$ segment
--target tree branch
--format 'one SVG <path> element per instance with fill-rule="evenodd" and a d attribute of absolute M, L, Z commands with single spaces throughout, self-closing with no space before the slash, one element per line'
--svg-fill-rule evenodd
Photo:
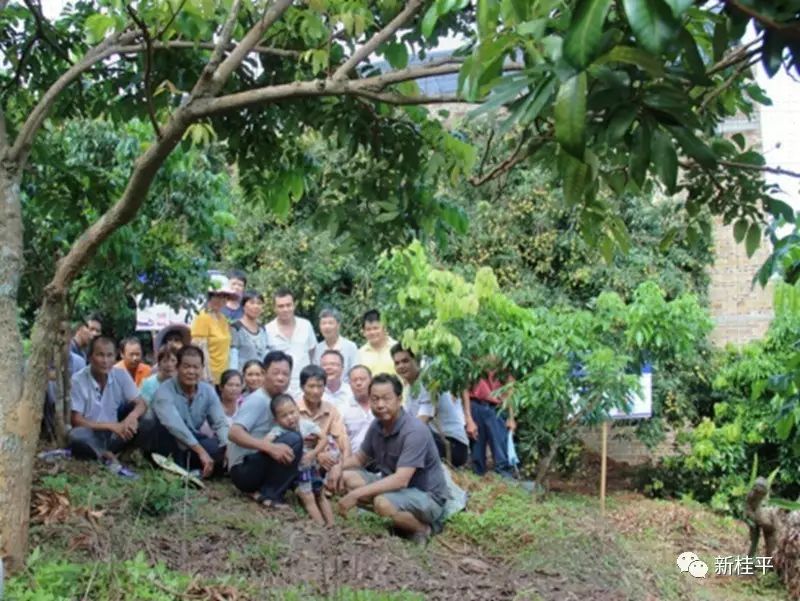
<path fill-rule="evenodd" d="M 171 17 L 161 30 L 156 34 L 155 38 L 160 39 L 166 32 L 173 23 L 182 10 L 188 0 L 181 0 L 180 4 L 174 12 L 172 13 L 171 4 L 167 2 L 167 6 L 171 13 Z"/>
<path fill-rule="evenodd" d="M 218 45 L 210 42 L 195 42 L 183 40 L 175 40 L 166 42 L 154 41 L 152 45 L 154 49 L 160 50 L 167 49 L 191 49 L 214 50 Z M 282 57 L 295 58 L 300 57 L 300 52 L 293 50 L 262 46 L 256 46 L 251 49 L 251 53 L 273 55 Z M 146 49 L 144 45 L 130 45 L 117 48 L 120 54 L 129 54 L 142 52 Z M 229 43 L 224 50 L 231 51 L 236 47 L 235 44 Z"/>
<path fill-rule="evenodd" d="M 116 44 L 128 44 L 136 38 L 139 32 L 135 31 L 126 31 L 109 36 L 99 44 L 88 51 L 80 62 L 73 65 L 58 78 L 43 95 L 22 126 L 13 145 L 3 158 L 21 165 L 26 158 L 35 135 L 49 113 L 60 94 L 83 73 L 99 62 L 117 52 Z"/>
<path fill-rule="evenodd" d="M 374 92 L 367 90 L 361 90 L 350 93 L 345 91 L 345 94 L 369 99 L 394 105 L 420 105 L 431 104 L 454 103 L 466 103 L 465 100 L 454 95 L 414 96 L 409 96 L 391 92 Z"/>
<path fill-rule="evenodd" d="M 764 165 L 752 165 L 747 163 L 743 163 L 735 161 L 719 160 L 719 164 L 728 167 L 774 174 L 779 175 L 784 175 L 796 178 L 800 178 L 800 172 L 790 170 L 779 167 L 775 167 Z"/>
<path fill-rule="evenodd" d="M 423 0 L 410 0 L 402 10 L 383 28 L 374 34 L 364 45 L 357 49 L 347 61 L 337 68 L 332 77 L 334 80 L 346 78 L 351 71 L 362 61 L 375 51 L 379 46 L 392 37 L 397 30 L 401 27 L 417 12 L 423 3 Z"/>
<path fill-rule="evenodd" d="M 24 2 L 33 16 L 39 36 L 64 60 L 70 64 L 74 63 L 61 47 L 50 39 L 45 30 L 45 24 L 49 24 L 42 13 L 40 6 L 38 6 L 31 0 L 24 0 Z"/>
<path fill-rule="evenodd" d="M 52 279 L 45 289 L 45 296 L 57 296 L 65 293 L 71 283 L 82 268 L 94 254 L 99 246 L 115 231 L 132 220 L 145 200 L 152 182 L 163 163 L 169 155 L 180 142 L 192 120 L 185 106 L 176 111 L 164 128 L 162 138 L 154 143 L 138 158 L 125 190 L 119 200 L 85 231 L 72 245 L 67 255 L 58 262 Z"/>
<path fill-rule="evenodd" d="M 141 30 L 145 45 L 144 64 L 144 91 L 147 110 L 150 119 L 157 137 L 159 140 L 162 136 L 161 129 L 156 115 L 153 100 L 151 75 L 153 52 L 152 39 L 145 23 L 141 20 L 133 7 L 128 3 L 126 9 L 131 18 Z"/>
<path fill-rule="evenodd" d="M 753 40 L 748 43 L 736 48 L 714 65 L 707 71 L 707 75 L 710 76 L 729 67 L 760 53 L 761 49 L 760 45 L 763 40 L 763 36 L 759 35 Z"/>
<path fill-rule="evenodd" d="M 275 0 L 273 4 L 268 8 L 262 17 L 247 33 L 214 72 L 213 76 L 212 93 L 217 94 L 233 72 L 237 69 L 244 59 L 261 40 L 266 32 L 283 14 L 291 5 L 293 0 Z M 230 37 L 219 47 L 224 48 L 230 41 Z"/>
<path fill-rule="evenodd" d="M 517 165 L 531 156 L 536 152 L 547 142 L 551 140 L 551 136 L 539 136 L 529 141 L 526 146 L 524 137 L 520 142 L 514 152 L 507 158 L 501 162 L 485 175 L 469 177 L 469 182 L 476 187 L 480 186 L 499 177 L 504 174 L 509 172 Z"/>
<path fill-rule="evenodd" d="M 753 19 L 768 29 L 778 32 L 795 41 L 800 40 L 800 29 L 799 24 L 796 20 L 792 23 L 782 23 L 758 12 L 752 8 L 744 4 L 738 0 L 724 0 L 727 4 L 742 13 Z"/>
<path fill-rule="evenodd" d="M 708 94 L 703 100 L 698 110 L 701 112 L 705 111 L 708 105 L 716 98 L 737 81 L 740 76 L 752 66 L 749 62 L 745 61 L 721 84 L 709 92 Z"/>

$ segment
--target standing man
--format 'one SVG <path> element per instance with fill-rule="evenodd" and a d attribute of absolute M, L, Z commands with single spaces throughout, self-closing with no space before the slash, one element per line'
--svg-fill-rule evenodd
<path fill-rule="evenodd" d="M 304 367 L 311 364 L 313 353 L 317 345 L 317 341 L 311 323 L 306 319 L 295 316 L 295 305 L 292 292 L 285 288 L 280 288 L 273 295 L 275 318 L 266 325 L 270 348 L 284 352 L 292 357 L 292 373 L 288 392 L 295 399 L 300 396 L 299 373 Z"/>
<path fill-rule="evenodd" d="M 296 478 L 303 451 L 303 440 L 298 432 L 291 431 L 280 435 L 273 442 L 267 442 L 265 438 L 275 424 L 270 405 L 272 398 L 285 392 L 288 387 L 292 370 L 292 357 L 281 351 L 270 351 L 264 358 L 264 387 L 247 396 L 233 420 L 229 434 L 228 464 L 232 482 L 241 491 L 252 494 L 256 500 L 266 505 L 281 504 L 286 492 Z"/>
<path fill-rule="evenodd" d="M 396 342 L 386 332 L 378 310 L 373 309 L 366 312 L 362 319 L 362 332 L 367 342 L 359 350 L 358 362 L 368 367 L 373 375 L 384 373 L 395 375 L 395 369 L 391 354 L 391 348 Z"/>
<path fill-rule="evenodd" d="M 350 384 L 353 394 L 353 399 L 342 412 L 342 416 L 352 448 L 353 453 L 360 448 L 370 424 L 375 419 L 371 410 L 369 400 L 369 387 L 372 378 L 369 369 L 362 365 L 354 365 L 350 372 Z"/>
<path fill-rule="evenodd" d="M 188 344 L 177 353 L 177 375 L 167 380 L 158 387 L 152 403 L 152 409 L 158 421 L 148 450 L 172 457 L 180 466 L 201 469 L 203 477 L 210 477 L 215 470 L 221 471 L 228 441 L 228 423 L 220 401 L 213 386 L 202 380 L 204 369 L 204 354 L 201 348 Z M 204 435 L 200 431 L 206 420 L 214 431 L 216 438 Z"/>
<path fill-rule="evenodd" d="M 119 463 L 116 455 L 129 446 L 137 445 L 149 435 L 150 426 L 143 418 L 147 407 L 129 373 L 114 366 L 116 345 L 113 339 L 101 335 L 88 342 L 89 365 L 73 375 L 71 382 L 71 419 L 72 429 L 69 434 L 69 447 L 76 458 L 100 459 L 116 474 L 128 477 L 135 477 L 134 473 Z"/>
<path fill-rule="evenodd" d="M 151 375 L 151 367 L 142 361 L 142 350 L 141 343 L 137 337 L 129 337 L 122 340 L 120 344 L 120 350 L 121 360 L 115 364 L 115 367 L 125 369 L 133 379 L 137 387 L 141 387 L 142 382 Z"/>
<path fill-rule="evenodd" d="M 472 447 L 472 462 L 475 473 L 482 476 L 487 470 L 486 453 L 487 445 L 491 448 L 494 464 L 494 471 L 504 477 L 513 477 L 512 467 L 509 462 L 507 453 L 509 432 L 516 430 L 516 423 L 510 408 L 506 417 L 501 411 L 506 400 L 506 395 L 498 393 L 505 383 L 497 379 L 494 370 L 489 370 L 484 378 L 475 383 L 471 389 L 463 394 L 463 398 L 470 401 L 470 421 L 474 421 L 474 443 Z"/>
<path fill-rule="evenodd" d="M 341 353 L 337 350 L 327 350 L 322 354 L 320 365 L 326 375 L 326 382 L 323 394 L 323 400 L 332 404 L 342 413 L 346 407 L 350 405 L 354 400 L 353 393 L 349 384 L 346 383 L 343 378 L 343 369 L 344 359 Z"/>
<path fill-rule="evenodd" d="M 348 492 L 338 503 L 340 513 L 345 514 L 359 503 L 371 502 L 376 514 L 391 519 L 395 528 L 408 535 L 416 542 L 425 543 L 432 533 L 441 531 L 444 512 L 444 504 L 448 497 L 445 475 L 431 432 L 424 424 L 404 411 L 401 398 L 402 384 L 396 376 L 378 373 L 370 384 L 370 404 L 375 417 L 359 450 L 343 462 L 343 482 Z M 370 461 L 376 466 L 378 473 L 368 472 L 364 468 Z"/>
<path fill-rule="evenodd" d="M 227 300 L 226 304 L 222 309 L 222 314 L 226 316 L 231 323 L 241 319 L 244 313 L 242 297 L 246 288 L 247 280 L 246 275 L 241 270 L 232 270 L 227 274 L 228 280 L 228 288 L 237 294 L 237 298 L 232 297 Z"/>
<path fill-rule="evenodd" d="M 321 362 L 323 354 L 329 350 L 336 350 L 343 356 L 343 367 L 344 381 L 347 382 L 350 369 L 355 365 L 358 359 L 358 349 L 354 342 L 340 335 L 340 325 L 341 321 L 339 312 L 334 309 L 326 308 L 319 313 L 319 329 L 324 341 L 319 342 L 315 349 L 313 359 L 314 364 L 322 366 Z"/>
<path fill-rule="evenodd" d="M 434 404 L 428 391 L 419 379 L 421 369 L 415 356 L 410 350 L 404 349 L 399 343 L 392 346 L 392 354 L 397 373 L 405 383 L 403 394 L 404 407 L 409 414 L 416 417 L 431 428 L 439 455 L 444 460 L 448 460 L 455 468 L 466 464 L 469 458 L 469 440 L 467 435 L 464 411 L 461 399 L 457 402 L 449 392 L 440 393 Z"/>
<path fill-rule="evenodd" d="M 96 315 L 90 315 L 81 321 L 77 326 L 70 344 L 70 352 L 80 355 L 87 363 L 89 355 L 88 351 L 89 345 L 92 339 L 102 334 L 102 325 L 99 319 Z"/>

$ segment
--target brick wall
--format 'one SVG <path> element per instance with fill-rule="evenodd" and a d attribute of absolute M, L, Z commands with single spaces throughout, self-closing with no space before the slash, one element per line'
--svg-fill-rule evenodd
<path fill-rule="evenodd" d="M 709 301 L 712 318 L 715 324 L 711 337 L 712 341 L 720 346 L 730 343 L 739 345 L 758 338 L 764 334 L 773 315 L 772 304 L 773 287 L 769 285 L 763 289 L 759 284 L 751 285 L 754 275 L 769 255 L 771 251 L 767 240 L 762 240 L 762 245 L 752 257 L 748 258 L 743 244 L 737 244 L 733 237 L 732 226 L 724 226 L 719 220 L 714 227 L 715 247 L 715 262 L 710 271 Z"/>
<path fill-rule="evenodd" d="M 665 433 L 665 439 L 652 450 L 647 447 L 636 438 L 633 427 L 623 422 L 610 422 L 607 445 L 608 457 L 614 461 L 631 465 L 640 465 L 651 461 L 656 462 L 659 458 L 678 453 L 675 447 L 675 432 L 670 430 Z M 599 454 L 602 446 L 601 435 L 601 427 L 586 428 L 580 436 L 586 449 Z"/>

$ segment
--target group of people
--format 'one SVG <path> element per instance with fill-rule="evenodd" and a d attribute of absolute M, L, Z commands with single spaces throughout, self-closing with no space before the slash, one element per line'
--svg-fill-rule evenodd
<path fill-rule="evenodd" d="M 103 334 L 101 321 L 93 315 L 77 326 L 70 346 L 72 370 L 70 447 L 73 457 L 100 460 L 121 476 L 136 477 L 118 458 L 129 447 L 166 456 L 190 470 L 198 470 L 204 478 L 227 473 L 235 486 L 266 507 L 283 508 L 285 495 L 291 487 L 311 518 L 320 525 L 334 524 L 333 497 L 338 495 L 337 507 L 342 514 L 357 505 L 368 505 L 377 513 L 391 519 L 398 531 L 420 540 L 441 528 L 445 503 L 450 495 L 443 461 L 457 468 L 471 462 L 477 474 L 487 471 L 486 448 L 490 446 L 496 472 L 512 475 L 507 453 L 509 432 L 516 424 L 503 411 L 502 384 L 491 372 L 464 393 L 442 393 L 433 399 L 420 380 L 420 359 L 388 335 L 377 310 L 366 311 L 361 322 L 366 343 L 360 348 L 340 334 L 340 314 L 329 308 L 319 314 L 319 342 L 309 321 L 296 315 L 293 293 L 281 288 L 272 297 L 275 319 L 263 325 L 264 297 L 247 289 L 243 274 L 232 273 L 227 287 L 208 290 L 208 302 L 189 328 L 179 325 L 162 330 L 156 338 L 157 360 L 151 368 L 142 359 L 142 344 L 136 337 L 124 338 L 119 345 Z"/>

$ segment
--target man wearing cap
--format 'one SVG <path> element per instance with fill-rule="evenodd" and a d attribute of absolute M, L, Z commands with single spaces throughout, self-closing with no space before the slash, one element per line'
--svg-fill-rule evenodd
<path fill-rule="evenodd" d="M 231 333 L 228 321 L 222 310 L 228 300 L 232 298 L 238 298 L 238 294 L 229 288 L 223 287 L 208 289 L 208 299 L 205 309 L 201 310 L 193 322 L 191 328 L 192 339 L 193 343 L 201 348 L 208 360 L 204 361 L 205 379 L 215 384 L 219 383 L 222 372 L 228 368 L 231 342 Z"/>

